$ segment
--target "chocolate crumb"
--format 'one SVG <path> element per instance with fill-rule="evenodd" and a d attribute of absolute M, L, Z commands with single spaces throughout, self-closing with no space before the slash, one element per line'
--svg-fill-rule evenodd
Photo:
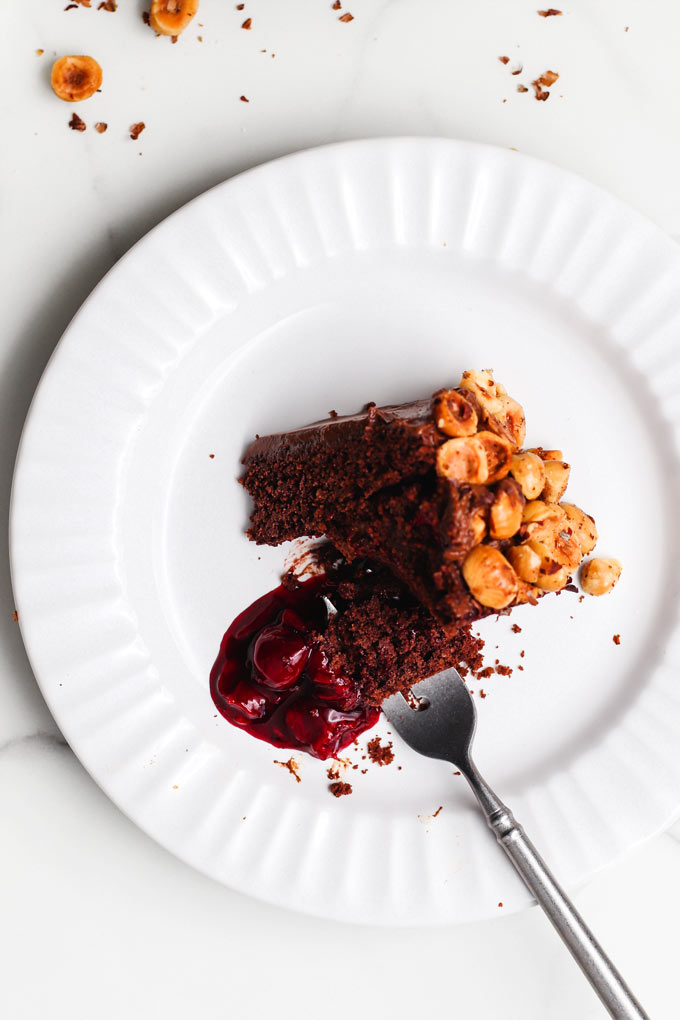
<path fill-rule="evenodd" d="M 498 907 L 501 908 L 503 907 L 503 902 L 501 901 L 498 902 Z"/>
<path fill-rule="evenodd" d="M 507 65 L 509 62 L 510 58 L 508 56 L 502 55 L 504 56 L 499 56 L 498 59 L 502 64 Z"/>
<path fill-rule="evenodd" d="M 171 42 L 172 44 L 176 44 L 178 41 L 178 36 L 176 35 L 172 35 L 171 38 Z"/>
<path fill-rule="evenodd" d="M 14 622 L 18 622 L 19 617 L 17 611 L 13 611 L 15 612 L 12 612 L 12 619 Z"/>
<path fill-rule="evenodd" d="M 247 103 L 249 103 L 249 100 L 245 95 L 241 95 L 240 97 L 240 101 Z"/>
<path fill-rule="evenodd" d="M 288 770 L 292 776 L 296 779 L 296 782 L 301 783 L 301 778 L 298 771 L 299 767 L 298 762 L 292 757 L 285 762 L 274 760 L 274 763 Z"/>
<path fill-rule="evenodd" d="M 144 122 L 137 122 L 130 126 L 130 138 L 133 140 L 137 140 L 139 136 L 146 126 Z"/>
<path fill-rule="evenodd" d="M 71 9 L 75 9 L 79 6 L 78 5 L 77 3 L 72 3 L 67 5 L 64 9 L 64 11 L 67 11 Z"/>
<path fill-rule="evenodd" d="M 216 458 L 215 457 L 215 455 L 213 454 L 209 454 L 209 458 L 212 459 Z"/>
<path fill-rule="evenodd" d="M 96 122 L 94 126 L 97 133 L 104 134 L 109 126 L 106 122 Z"/>
<path fill-rule="evenodd" d="M 573 584 L 566 584 L 564 588 L 564 590 L 569 591 L 574 593 L 578 593 L 578 588 Z"/>
<path fill-rule="evenodd" d="M 345 23 L 348 23 L 355 19 L 354 18 L 353 15 L 348 12 L 340 16 L 338 20 Z"/>
<path fill-rule="evenodd" d="M 388 765 L 392 763 L 394 759 L 394 753 L 392 749 L 392 742 L 385 744 L 381 744 L 380 737 L 376 736 L 369 741 L 367 745 L 368 756 L 372 762 L 380 766 Z"/>
<path fill-rule="evenodd" d="M 69 126 L 72 130 L 82 132 L 86 130 L 86 125 L 84 121 L 74 112 L 70 121 L 69 122 Z"/>
<path fill-rule="evenodd" d="M 334 419 L 338 417 L 338 413 L 337 411 L 333 409 L 328 412 L 328 414 L 329 418 Z"/>
<path fill-rule="evenodd" d="M 145 11 L 142 12 L 142 19 L 145 25 L 150 25 L 150 19 L 149 12 L 145 10 Z"/>
<path fill-rule="evenodd" d="M 398 765 L 397 768 L 398 771 L 401 771 L 402 770 L 402 766 L 400 765 Z"/>
<path fill-rule="evenodd" d="M 615 634 L 612 639 L 615 645 L 620 645 L 621 641 L 620 636 L 619 634 Z"/>
<path fill-rule="evenodd" d="M 514 623 L 513 623 L 511 627 L 512 632 L 516 634 L 521 633 L 522 629 L 518 624 Z"/>
<path fill-rule="evenodd" d="M 452 774 L 455 776 L 460 776 L 461 774 L 461 772 L 460 771 L 456 771 Z"/>
<path fill-rule="evenodd" d="M 241 28 L 245 30 L 250 30 L 252 27 L 252 18 L 249 17 L 242 23 Z"/>
<path fill-rule="evenodd" d="M 338 781 L 330 784 L 329 789 L 333 796 L 337 798 L 343 796 L 349 795 L 353 792 L 351 784 L 344 782 Z"/>
<path fill-rule="evenodd" d="M 521 650 L 520 653 L 520 657 L 523 658 L 524 658 L 525 654 L 525 650 Z"/>
<path fill-rule="evenodd" d="M 546 10 L 538 10 L 538 15 L 544 18 L 555 16 L 562 16 L 563 12 L 558 9 L 550 8 Z"/>
<path fill-rule="evenodd" d="M 432 818 L 436 818 L 442 810 L 444 806 L 440 805 L 437 810 L 433 813 Z"/>

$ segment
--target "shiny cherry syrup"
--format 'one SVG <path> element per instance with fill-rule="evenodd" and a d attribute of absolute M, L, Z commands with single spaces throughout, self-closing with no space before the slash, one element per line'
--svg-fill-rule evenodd
<path fill-rule="evenodd" d="M 359 688 L 351 678 L 331 671 L 320 641 L 328 622 L 334 587 L 324 574 L 289 587 L 280 586 L 255 601 L 233 621 L 223 638 L 218 657 L 211 671 L 211 694 L 216 707 L 229 722 L 276 747 L 303 750 L 320 759 L 334 757 L 360 734 L 376 724 L 381 709 L 362 703 Z"/>

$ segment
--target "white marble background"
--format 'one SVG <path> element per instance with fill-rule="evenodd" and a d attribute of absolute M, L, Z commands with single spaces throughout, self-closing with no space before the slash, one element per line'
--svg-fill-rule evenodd
<path fill-rule="evenodd" d="M 142 0 L 120 0 L 116 13 L 81 8 L 63 12 L 67 0 L 6 0 L 2 7 L 0 118 L 0 512 L 6 524 L 12 464 L 32 391 L 64 327 L 99 278 L 132 243 L 167 214 L 217 181 L 274 156 L 331 140 L 389 134 L 444 135 L 513 146 L 578 171 L 652 217 L 669 233 L 680 234 L 680 96 L 675 73 L 680 35 L 680 6 L 668 0 L 572 0 L 560 18 L 542 19 L 528 0 L 342 0 L 355 19 L 341 24 L 329 0 L 248 0 L 242 14 L 231 0 L 201 0 L 200 16 L 175 47 L 141 23 Z M 484 924 L 441 929 L 387 931 L 325 923 L 272 908 L 219 887 L 169 856 L 141 833 L 103 796 L 67 747 L 38 692 L 14 621 L 5 537 L 0 544 L 0 1012 L 7 1020 L 116 1018 L 322 1017 L 417 1016 L 517 1020 L 591 1020 L 606 1015 L 538 910 Z M 676 976 L 680 903 L 680 826 L 599 875 L 575 899 L 655 1020 L 680 1016 Z M 91 53 L 105 69 L 102 92 L 76 108 L 89 127 L 80 135 L 67 127 L 72 111 L 49 91 L 49 72 L 54 54 Z M 547 103 L 515 90 L 550 67 L 561 74 Z M 137 142 L 128 138 L 128 126 L 142 119 L 148 126 Z M 98 119 L 110 124 L 104 136 L 91 129 Z M 253 19 L 250 32 L 239 28 L 246 15 Z"/>

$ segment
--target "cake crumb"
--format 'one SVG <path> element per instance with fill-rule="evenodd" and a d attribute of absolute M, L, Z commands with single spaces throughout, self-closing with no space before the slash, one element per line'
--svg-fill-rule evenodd
<path fill-rule="evenodd" d="M 144 122 L 140 121 L 132 124 L 129 129 L 131 139 L 136 141 L 141 133 L 144 131 L 146 126 Z"/>
<path fill-rule="evenodd" d="M 511 628 L 512 632 L 516 634 L 521 633 L 522 629 L 518 624 L 514 623 L 513 623 Z"/>
<path fill-rule="evenodd" d="M 394 754 L 391 741 L 384 745 L 381 744 L 380 737 L 376 736 L 369 741 L 367 745 L 368 756 L 372 762 L 380 766 L 388 765 L 392 763 L 394 759 Z"/>
<path fill-rule="evenodd" d="M 74 112 L 70 121 L 69 122 L 69 126 L 72 130 L 80 132 L 84 132 L 86 129 L 86 125 L 84 121 Z"/>
<path fill-rule="evenodd" d="M 506 65 L 508 64 L 510 59 L 508 56 L 504 55 L 503 56 L 499 56 L 498 59 L 502 64 Z"/>
<path fill-rule="evenodd" d="M 150 17 L 149 12 L 145 10 L 146 11 L 143 11 L 141 16 L 143 21 L 145 25 L 149 26 L 150 24 Z"/>
<path fill-rule="evenodd" d="M 580 595 L 579 599 L 579 603 L 581 603 L 583 602 L 585 597 L 584 595 Z"/>
<path fill-rule="evenodd" d="M 17 611 L 16 610 L 12 612 L 12 619 L 14 622 L 18 622 L 19 616 Z"/>
<path fill-rule="evenodd" d="M 274 760 L 274 763 L 288 770 L 298 783 L 302 782 L 299 773 L 299 763 L 292 757 L 285 762 L 276 760 Z"/>
<path fill-rule="evenodd" d="M 334 2 L 332 5 L 332 9 L 335 10 L 340 10 L 342 5 L 341 4 L 340 0 L 334 0 Z"/>
<path fill-rule="evenodd" d="M 503 676 L 512 676 L 513 670 L 510 666 L 498 665 L 496 668 L 496 673 Z"/>
<path fill-rule="evenodd" d="M 178 785 L 174 784 L 172 788 L 175 790 L 177 790 L 179 788 Z"/>
<path fill-rule="evenodd" d="M 249 17 L 242 23 L 241 28 L 245 30 L 250 30 L 252 27 L 252 18 Z"/>
<path fill-rule="evenodd" d="M 546 18 L 554 16 L 561 16 L 564 14 L 560 9 L 550 8 L 545 10 L 540 10 L 537 12 L 540 17 Z"/>
<path fill-rule="evenodd" d="M 524 658 L 525 656 L 525 650 L 521 650 L 520 653 L 520 658 Z"/>
<path fill-rule="evenodd" d="M 329 790 L 334 797 L 338 798 L 342 796 L 350 795 L 353 792 L 351 784 L 345 782 L 337 781 L 330 784 Z"/>
<path fill-rule="evenodd" d="M 484 699 L 487 697 L 487 693 L 482 689 L 480 689 L 479 693 L 481 698 Z"/>
<path fill-rule="evenodd" d="M 501 908 L 503 907 L 503 902 L 501 901 L 498 902 L 498 907 Z"/>
<path fill-rule="evenodd" d="M 338 780 L 340 775 L 339 771 L 338 764 L 336 764 L 329 767 L 327 771 L 327 778 L 332 781 Z"/>
<path fill-rule="evenodd" d="M 102 134 L 106 132 L 108 125 L 106 122 L 96 122 L 94 126 L 97 133 Z"/>
<path fill-rule="evenodd" d="M 340 22 L 348 23 L 354 20 L 354 16 L 348 12 L 338 17 Z"/>
<path fill-rule="evenodd" d="M 240 97 L 240 101 L 247 103 L 249 103 L 249 100 L 245 95 L 241 95 Z"/>
<path fill-rule="evenodd" d="M 43 55 L 44 53 L 44 49 L 40 48 L 35 50 L 36 54 L 39 57 Z"/>
<path fill-rule="evenodd" d="M 618 634 L 614 634 L 612 639 L 614 644 L 618 646 L 621 642 L 620 635 Z"/>
<path fill-rule="evenodd" d="M 209 459 L 214 459 L 215 457 L 215 455 L 213 454 L 209 454 Z"/>
<path fill-rule="evenodd" d="M 528 87 L 522 84 L 517 85 L 517 91 L 520 93 L 525 93 L 529 91 Z"/>
<path fill-rule="evenodd" d="M 432 818 L 436 818 L 443 809 L 443 805 L 440 805 L 437 810 L 433 813 Z"/>

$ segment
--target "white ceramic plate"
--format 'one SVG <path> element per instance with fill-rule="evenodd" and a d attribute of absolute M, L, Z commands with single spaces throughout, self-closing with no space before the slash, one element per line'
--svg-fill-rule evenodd
<path fill-rule="evenodd" d="M 24 432 L 15 477 L 11 522 L 12 569 L 22 633 L 42 691 L 69 742 L 98 783 L 131 818 L 172 852 L 223 883 L 273 902 L 328 917 L 379 923 L 438 923 L 498 916 L 530 901 L 449 765 L 416 757 L 397 741 L 393 766 L 350 771 L 352 797 L 331 798 L 324 764 L 299 754 L 301 784 L 273 762 L 288 757 L 216 718 L 207 679 L 223 632 L 237 611 L 277 583 L 286 550 L 259 549 L 245 540 L 246 497 L 236 480 L 241 453 L 251 437 L 363 405 L 424 396 L 470 367 L 491 367 L 528 411 L 528 443 L 563 447 L 573 467 L 569 496 L 597 516 L 601 552 L 622 558 L 624 577 L 612 596 L 582 602 L 568 592 L 482 626 L 490 659 L 526 668 L 484 682 L 476 754 L 479 766 L 511 806 L 568 887 L 670 822 L 680 802 L 680 637 L 677 618 L 677 446 L 680 418 L 680 253 L 660 231 L 607 195 L 568 173 L 512 152 L 448 140 L 372 140 L 326 147 L 275 161 L 219 186 L 176 213 L 140 242 L 93 292 L 61 340 L 38 389 Z"/>

